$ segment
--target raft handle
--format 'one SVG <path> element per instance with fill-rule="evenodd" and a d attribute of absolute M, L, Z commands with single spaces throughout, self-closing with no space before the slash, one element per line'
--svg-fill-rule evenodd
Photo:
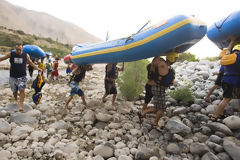
<path fill-rule="evenodd" d="M 126 44 L 129 40 L 133 40 L 133 35 L 132 35 L 128 37 L 127 38 L 125 42 Z"/>

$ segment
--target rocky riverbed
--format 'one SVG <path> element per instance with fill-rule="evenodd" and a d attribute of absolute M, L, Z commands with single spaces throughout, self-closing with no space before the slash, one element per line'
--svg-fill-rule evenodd
<path fill-rule="evenodd" d="M 42 90 L 43 96 L 39 105 L 35 106 L 31 99 L 33 92 L 29 84 L 26 90 L 26 96 L 24 108 L 24 113 L 18 112 L 18 108 L 14 106 L 10 103 L 13 99 L 10 88 L 6 86 L 0 88 L 0 160 L 35 159 L 55 159 L 59 160 L 63 159 L 90 160 L 154 160 L 239 160 L 240 154 L 240 120 L 239 116 L 240 106 L 238 100 L 232 100 L 225 111 L 231 115 L 223 120 L 223 122 L 212 122 L 209 118 L 209 114 L 213 113 L 217 105 L 221 101 L 222 89 L 216 89 L 211 97 L 212 102 L 209 103 L 204 100 L 209 88 L 213 85 L 220 66 L 215 62 L 204 61 L 196 62 L 186 62 L 180 63 L 176 63 L 172 66 L 175 68 L 177 75 L 175 82 L 175 88 L 182 84 L 183 79 L 194 82 L 191 88 L 197 97 L 192 105 L 182 105 L 172 98 L 168 97 L 166 112 L 159 122 L 162 129 L 160 132 L 153 128 L 152 124 L 155 114 L 148 114 L 140 126 L 137 114 L 144 100 L 138 100 L 134 102 L 126 101 L 119 96 L 116 103 L 116 108 L 111 108 L 111 95 L 102 107 L 99 102 L 104 93 L 104 87 L 103 83 L 104 75 L 104 65 L 94 65 L 94 71 L 87 72 L 85 80 L 80 85 L 84 91 L 89 108 L 85 110 L 80 98 L 76 97 L 69 105 L 69 109 L 64 108 L 65 101 L 69 95 L 69 87 L 67 84 L 67 80 L 63 77 L 56 81 L 49 81 Z"/>

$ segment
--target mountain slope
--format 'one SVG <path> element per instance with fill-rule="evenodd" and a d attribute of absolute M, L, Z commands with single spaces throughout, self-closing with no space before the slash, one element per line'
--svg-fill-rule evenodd
<path fill-rule="evenodd" d="M 17 30 L 22 30 L 26 33 L 34 34 L 38 36 L 45 37 L 49 37 L 60 42 L 65 43 L 71 44 L 78 43 L 91 43 L 100 42 L 101 40 L 97 38 L 75 25 L 68 22 L 66 22 L 55 17 L 45 13 L 28 10 L 24 8 L 17 6 L 11 4 L 4 0 L 0 0 L 0 26 L 5 26 L 5 27 Z"/>

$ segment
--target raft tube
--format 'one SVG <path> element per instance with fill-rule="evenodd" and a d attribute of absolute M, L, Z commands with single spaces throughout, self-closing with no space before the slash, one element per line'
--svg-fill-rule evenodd
<path fill-rule="evenodd" d="M 70 55 L 68 55 L 64 57 L 64 62 L 65 64 L 69 64 L 73 62 L 72 61 Z"/>
<path fill-rule="evenodd" d="M 240 38 L 240 11 L 235 11 L 237 12 L 234 12 L 228 16 L 215 23 L 209 27 L 207 33 L 207 37 L 220 49 L 227 48 L 231 40 L 230 41 L 230 37 L 239 38 Z"/>
<path fill-rule="evenodd" d="M 31 59 L 42 58 L 46 56 L 45 52 L 39 47 L 35 45 L 24 45 L 23 48 L 23 53 L 28 53 Z"/>
<path fill-rule="evenodd" d="M 105 63 L 127 62 L 139 60 L 148 58 L 153 57 L 157 55 L 166 55 L 167 52 L 176 52 L 180 53 L 185 51 L 202 39 L 206 33 L 207 29 L 206 24 L 199 20 L 183 15 L 179 15 L 172 18 L 150 27 L 144 30 L 129 37 L 97 44 L 90 44 L 81 46 L 77 46 L 76 50 L 71 52 L 71 58 L 74 63 L 80 65 L 84 64 Z"/>

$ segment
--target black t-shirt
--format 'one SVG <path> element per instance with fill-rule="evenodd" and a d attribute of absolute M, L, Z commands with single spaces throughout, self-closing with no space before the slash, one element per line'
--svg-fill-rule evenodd
<path fill-rule="evenodd" d="M 20 54 L 22 55 L 17 54 L 15 50 L 13 50 L 11 51 L 10 60 L 9 60 L 11 65 L 10 68 L 10 77 L 18 78 L 26 76 L 26 68 L 27 56 L 26 58 L 27 54 L 25 53 Z"/>

